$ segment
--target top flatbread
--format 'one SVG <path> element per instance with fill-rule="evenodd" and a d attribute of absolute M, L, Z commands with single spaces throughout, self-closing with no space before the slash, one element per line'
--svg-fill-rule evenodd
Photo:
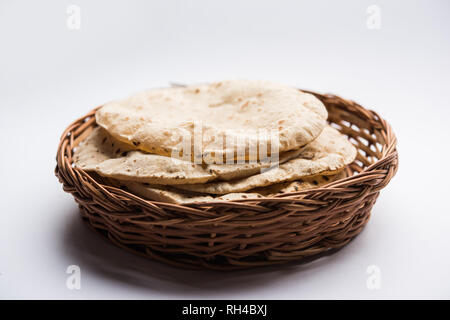
<path fill-rule="evenodd" d="M 203 183 L 214 180 L 228 180 L 246 177 L 255 174 L 260 173 L 262 169 L 266 169 L 284 162 L 297 156 L 301 153 L 302 149 L 289 151 L 280 155 L 277 162 L 254 162 L 238 164 L 208 165 L 201 165 L 179 159 L 147 153 L 138 150 L 134 147 L 115 139 L 102 128 L 97 126 L 90 134 L 76 149 L 74 153 L 74 165 L 86 171 L 94 171 L 103 176 L 123 180 L 163 185 Z"/>
<path fill-rule="evenodd" d="M 298 180 L 311 175 L 336 173 L 355 159 L 356 155 L 356 150 L 346 137 L 333 128 L 329 126 L 323 130 L 319 137 L 304 147 L 299 156 L 267 171 L 244 178 L 231 181 L 217 182 L 213 182 L 196 185 L 177 185 L 176 188 L 189 191 L 211 194 L 224 194 L 242 192 L 259 187 L 267 186 L 283 182 Z"/>
<path fill-rule="evenodd" d="M 194 140 L 197 148 L 205 163 L 221 163 L 226 155 L 230 155 L 235 159 L 242 160 L 246 159 L 257 160 L 261 157 L 251 151 L 262 145 L 268 148 L 277 145 L 280 152 L 297 149 L 316 138 L 326 125 L 327 112 L 323 104 L 313 96 L 288 86 L 262 81 L 235 80 L 202 85 L 148 90 L 125 99 L 108 103 L 96 112 L 96 122 L 119 140 L 147 152 L 168 156 L 181 152 L 187 154 L 193 150 Z M 189 145 L 191 149 L 182 146 L 182 141 L 186 137 L 190 138 Z M 198 128 L 201 124 L 200 140 L 196 140 Z M 262 130 L 266 130 L 264 134 L 258 134 Z"/>

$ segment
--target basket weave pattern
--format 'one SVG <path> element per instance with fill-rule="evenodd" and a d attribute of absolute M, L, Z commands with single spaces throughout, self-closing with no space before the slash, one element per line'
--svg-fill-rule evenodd
<path fill-rule="evenodd" d="M 63 185 L 64 191 L 71 193 L 79 205 L 82 218 L 90 226 L 117 245 L 140 255 L 184 268 L 234 269 L 275 264 L 316 256 L 329 250 L 341 248 L 362 231 L 369 218 L 371 210 L 380 192 L 396 173 L 398 166 L 396 139 L 388 123 L 377 114 L 351 101 L 332 95 L 323 95 L 310 92 L 320 99 L 328 109 L 330 123 L 348 137 L 358 150 L 357 158 L 348 168 L 350 176 L 319 188 L 258 199 L 210 202 L 179 205 L 145 200 L 126 191 L 103 183 L 101 178 L 72 166 L 73 149 L 95 128 L 95 109 L 85 116 L 72 123 L 63 134 L 58 148 L 55 174 Z"/>

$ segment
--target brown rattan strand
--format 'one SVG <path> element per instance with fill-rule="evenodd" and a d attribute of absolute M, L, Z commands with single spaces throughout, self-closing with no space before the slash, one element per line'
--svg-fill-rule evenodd
<path fill-rule="evenodd" d="M 71 124 L 62 135 L 57 154 L 56 174 L 63 186 L 64 191 L 71 193 L 79 205 L 82 218 L 87 224 L 117 245 L 142 256 L 185 268 L 237 269 L 311 259 L 332 249 L 339 249 L 361 232 L 369 218 L 371 210 L 381 189 L 385 187 L 396 173 L 398 166 L 398 157 L 396 149 L 396 138 L 389 124 L 375 112 L 366 109 L 354 102 L 334 95 L 323 95 L 310 92 L 319 98 L 328 109 L 330 124 L 345 134 L 358 149 L 357 159 L 348 168 L 350 176 L 319 188 L 292 193 L 287 193 L 267 198 L 195 203 L 186 205 L 179 205 L 145 200 L 124 190 L 104 184 L 101 177 L 73 167 L 72 162 L 73 149 L 96 127 L 95 116 L 96 109 Z"/>

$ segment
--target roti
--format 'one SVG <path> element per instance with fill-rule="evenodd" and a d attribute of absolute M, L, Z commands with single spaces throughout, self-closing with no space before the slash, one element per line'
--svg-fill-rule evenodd
<path fill-rule="evenodd" d="M 345 173 L 343 170 L 341 173 L 332 175 L 310 176 L 298 181 L 277 184 L 266 187 L 257 188 L 246 192 L 234 193 L 230 193 L 223 195 L 210 195 L 180 190 L 170 186 L 154 185 L 149 185 L 128 181 L 118 181 L 117 184 L 126 186 L 128 190 L 137 195 L 149 200 L 179 204 L 185 204 L 199 202 L 221 201 L 225 200 L 232 201 L 246 199 L 257 199 L 294 192 L 302 191 L 313 188 L 319 187 L 345 177 Z"/>
<path fill-rule="evenodd" d="M 299 155 L 302 150 L 294 150 L 283 153 L 275 164 L 269 161 L 238 164 L 225 164 L 221 165 L 213 164 L 208 165 L 202 164 L 197 164 L 179 159 L 147 153 L 138 150 L 134 147 L 115 139 L 101 127 L 97 127 L 90 134 L 77 148 L 74 153 L 74 165 L 86 171 L 94 171 L 102 176 L 122 180 L 165 185 L 203 183 L 216 180 L 230 180 L 245 177 L 259 173 L 263 170 L 287 161 Z"/>
<path fill-rule="evenodd" d="M 215 83 L 182 87 L 154 89 L 135 94 L 125 99 L 107 103 L 96 112 L 96 122 L 117 139 L 142 151 L 165 156 L 178 155 L 190 160 L 201 162 L 222 164 L 224 160 L 260 160 L 274 152 L 282 152 L 298 149 L 316 138 L 326 125 L 327 112 L 322 102 L 312 95 L 300 91 L 289 86 L 264 81 L 230 80 Z M 260 153 L 265 148 L 265 154 Z"/>
<path fill-rule="evenodd" d="M 318 174 L 325 175 L 336 173 L 355 160 L 356 154 L 356 148 L 348 141 L 346 137 L 334 128 L 327 126 L 316 140 L 307 145 L 302 151 L 299 156 L 262 173 L 253 175 L 245 178 L 221 182 L 213 182 L 196 185 L 176 185 L 178 189 L 208 194 L 225 194 L 237 192 L 242 192 L 256 188 L 267 186 L 279 183 L 298 180 L 304 177 Z"/>
<path fill-rule="evenodd" d="M 137 195 L 149 200 L 179 204 L 184 204 L 198 202 L 205 202 L 225 200 L 232 200 L 252 198 L 262 198 L 263 196 L 259 194 L 243 193 L 234 193 L 216 197 L 196 193 L 192 193 L 187 191 L 177 190 L 169 186 L 150 186 L 139 183 L 128 181 L 121 181 L 122 185 L 126 186 L 128 190 Z"/>
<path fill-rule="evenodd" d="M 259 188 L 253 189 L 250 191 L 266 196 L 270 195 L 292 193 L 303 191 L 309 189 L 320 187 L 327 184 L 332 182 L 346 177 L 348 173 L 344 170 L 342 170 L 337 173 L 330 175 L 318 175 L 306 177 L 296 181 L 288 182 L 281 183 Z"/>

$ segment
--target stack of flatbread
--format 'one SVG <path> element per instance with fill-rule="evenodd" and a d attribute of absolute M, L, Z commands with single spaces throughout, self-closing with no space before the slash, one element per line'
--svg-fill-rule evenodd
<path fill-rule="evenodd" d="M 319 187 L 345 176 L 345 167 L 356 159 L 356 150 L 346 137 L 327 124 L 327 112 L 324 105 L 314 96 L 285 85 L 262 81 L 234 80 L 190 86 L 147 90 L 124 99 L 107 103 L 96 112 L 96 121 L 98 125 L 74 151 L 74 166 L 89 172 L 96 172 L 112 185 L 126 188 L 132 193 L 149 200 L 183 204 L 197 202 L 263 198 Z"/>

